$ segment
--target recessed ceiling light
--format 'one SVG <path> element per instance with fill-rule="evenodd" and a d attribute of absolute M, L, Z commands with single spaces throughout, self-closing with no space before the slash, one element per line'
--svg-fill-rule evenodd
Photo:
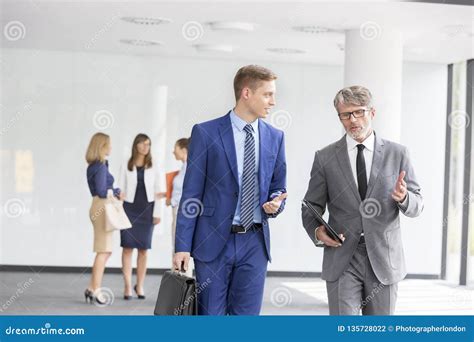
<path fill-rule="evenodd" d="M 250 32 L 255 30 L 256 26 L 257 25 L 252 23 L 246 22 L 240 22 L 220 21 L 216 21 L 212 22 L 208 22 L 207 25 L 213 30 L 220 30 L 241 31 Z"/>
<path fill-rule="evenodd" d="M 233 51 L 233 46 L 231 45 L 211 44 L 197 44 L 193 45 L 196 50 L 200 52 L 225 52 L 229 53 Z"/>
<path fill-rule="evenodd" d="M 306 53 L 306 51 L 298 49 L 288 48 L 269 48 L 266 50 L 273 53 L 288 54 L 302 54 Z"/>
<path fill-rule="evenodd" d="M 124 44 L 132 45 L 137 46 L 159 46 L 163 45 L 163 43 L 159 41 L 146 40 L 136 39 L 121 39 L 120 42 Z"/>
<path fill-rule="evenodd" d="M 139 17 L 122 17 L 121 19 L 127 22 L 140 25 L 154 25 L 167 24 L 172 22 L 172 20 L 167 18 L 157 17 L 159 18 Z"/>
<path fill-rule="evenodd" d="M 314 25 L 306 25 L 302 26 L 295 26 L 291 28 L 295 31 L 311 34 L 318 34 L 337 33 L 341 33 L 345 32 L 343 30 L 339 30 L 333 29 L 326 27 Z"/>

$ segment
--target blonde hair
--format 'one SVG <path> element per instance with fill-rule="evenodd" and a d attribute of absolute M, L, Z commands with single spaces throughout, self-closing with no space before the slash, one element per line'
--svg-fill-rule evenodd
<path fill-rule="evenodd" d="M 93 135 L 88 146 L 85 158 L 88 164 L 91 164 L 98 161 L 105 164 L 106 151 L 110 144 L 110 139 L 109 135 L 100 132 Z"/>

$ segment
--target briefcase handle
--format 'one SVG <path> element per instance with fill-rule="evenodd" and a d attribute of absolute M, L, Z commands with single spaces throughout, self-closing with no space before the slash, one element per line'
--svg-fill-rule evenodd
<path fill-rule="evenodd" d="M 181 266 L 181 270 L 175 269 L 173 266 L 172 271 L 179 274 L 180 275 L 184 276 L 186 275 L 185 272 L 186 272 L 183 267 L 184 261 L 183 261 Z"/>
<path fill-rule="evenodd" d="M 180 275 L 181 276 L 186 276 L 186 272 L 183 270 L 172 269 L 172 273 L 173 272 Z"/>
<path fill-rule="evenodd" d="M 197 280 L 192 276 L 190 276 L 186 275 L 186 273 L 182 271 L 173 269 L 171 272 L 180 276 L 189 279 L 187 280 L 192 279 L 195 281 Z"/>

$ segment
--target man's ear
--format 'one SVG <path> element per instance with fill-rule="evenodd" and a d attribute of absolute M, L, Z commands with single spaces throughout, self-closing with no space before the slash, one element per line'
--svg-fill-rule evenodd
<path fill-rule="evenodd" d="M 376 109 L 374 108 L 372 108 L 371 111 L 371 118 L 373 119 L 375 117 L 376 113 Z"/>
<path fill-rule="evenodd" d="M 251 93 L 251 89 L 247 87 L 244 87 L 242 90 L 241 97 L 245 99 L 248 99 L 250 97 Z"/>

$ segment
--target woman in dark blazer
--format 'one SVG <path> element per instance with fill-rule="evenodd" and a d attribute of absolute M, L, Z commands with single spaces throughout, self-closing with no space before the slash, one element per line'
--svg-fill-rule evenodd
<path fill-rule="evenodd" d="M 119 188 L 113 188 L 114 178 L 110 173 L 108 169 L 108 162 L 106 159 L 111 150 L 110 137 L 103 133 L 96 133 L 92 138 L 89 144 L 86 154 L 86 160 L 89 165 L 87 169 L 87 179 L 90 191 L 93 198 L 89 214 L 92 223 L 94 228 L 94 244 L 93 249 L 96 255 L 92 270 L 92 275 L 89 285 L 84 294 L 87 303 L 95 301 L 100 304 L 107 304 L 105 296 L 101 292 L 101 286 L 105 265 L 111 254 L 112 250 L 112 240 L 113 232 L 106 229 L 105 205 L 109 189 L 114 195 L 122 201 L 124 196 L 121 192 Z"/>

